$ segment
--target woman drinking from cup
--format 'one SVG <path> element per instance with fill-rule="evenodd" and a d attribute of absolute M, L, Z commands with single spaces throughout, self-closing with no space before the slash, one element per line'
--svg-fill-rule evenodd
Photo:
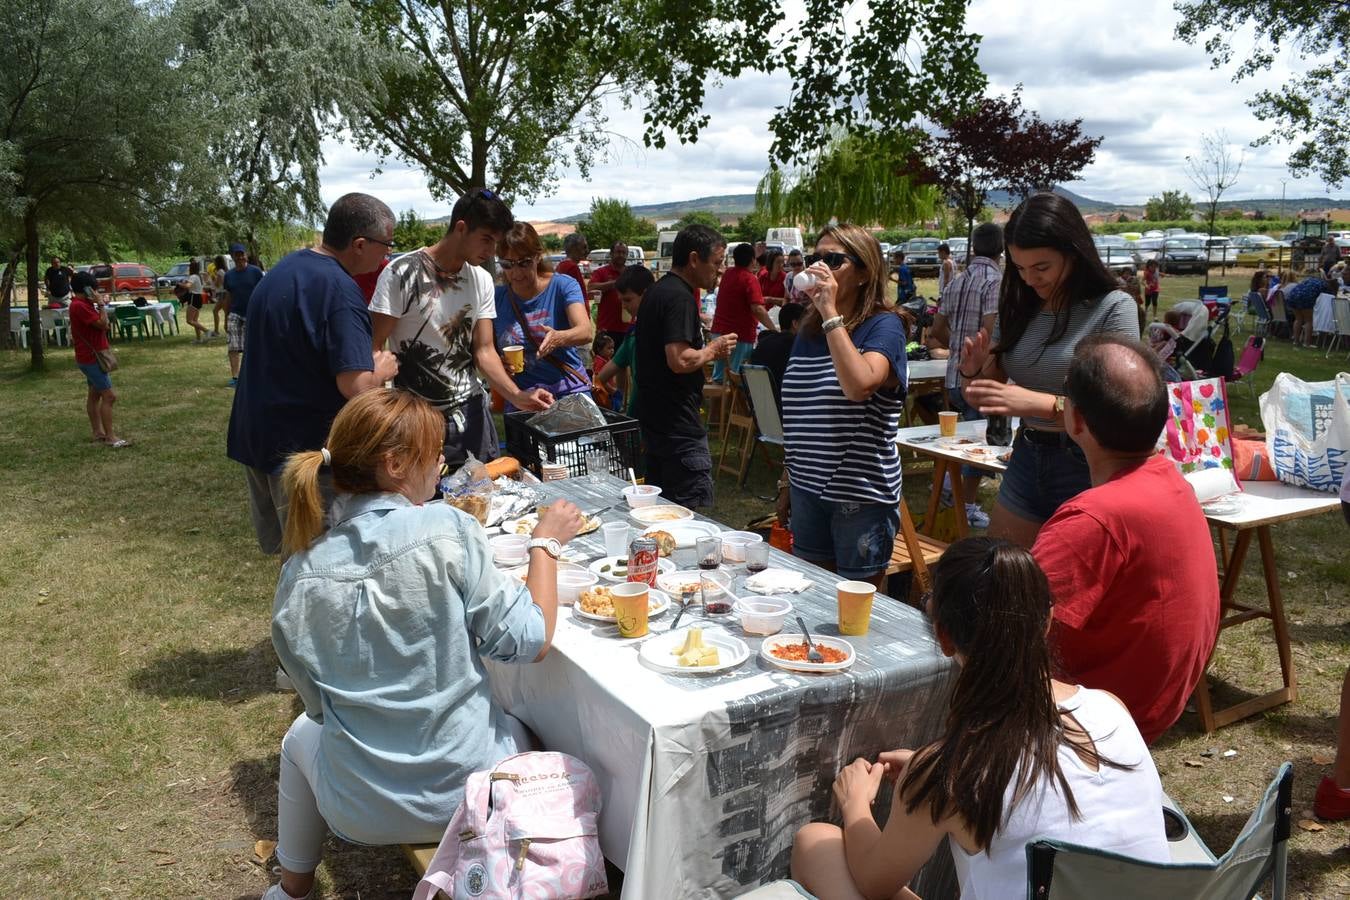
<path fill-rule="evenodd" d="M 966 401 L 985 415 L 1020 417 L 1021 423 L 992 514 L 988 533 L 1030 548 L 1042 526 L 1062 503 L 1091 485 L 1086 457 L 1065 432 L 1063 382 L 1078 341 L 1088 334 L 1115 333 L 1137 340 L 1140 336 L 1135 303 L 1103 265 L 1080 212 L 1069 200 L 1052 193 L 1037 193 L 1019 204 L 1005 227 L 1007 259 L 1000 295 L 997 327 L 994 336 L 983 331 L 964 341 L 960 371 Z"/>
<path fill-rule="evenodd" d="M 779 519 L 790 520 L 796 555 L 856 580 L 882 584 L 898 526 L 901 473 L 895 439 L 906 387 L 904 324 L 887 302 L 888 273 L 878 243 L 864 228 L 844 223 L 823 230 L 805 273 L 815 281 L 804 289 L 812 304 L 802 320 L 781 386 L 788 484 L 780 483 Z"/>
<path fill-rule="evenodd" d="M 429 404 L 407 392 L 376 388 L 354 397 L 338 412 L 323 450 L 292 454 L 282 475 L 291 502 L 283 536 L 288 558 L 275 595 L 272 635 L 277 654 L 305 706 L 281 742 L 277 852 L 282 880 L 264 895 L 267 900 L 306 897 L 313 884 L 327 827 L 349 841 L 371 844 L 436 842 L 461 798 L 467 776 L 527 747 L 523 728 L 493 702 L 483 657 L 513 664 L 540 660 L 549 650 L 557 616 L 556 557 L 582 524 L 577 507 L 561 500 L 542 513 L 529 546 L 529 570 L 524 584 L 496 568 L 486 536 L 476 519 L 444 503 L 430 504 L 443 460 L 444 417 Z M 337 493 L 331 529 L 324 529 L 319 476 L 327 469 Z"/>
<path fill-rule="evenodd" d="M 518 387 L 525 390 L 542 386 L 556 398 L 590 391 L 590 379 L 576 347 L 589 345 L 595 334 L 583 294 L 575 279 L 567 275 L 556 275 L 541 267 L 544 252 L 534 227 L 518 220 L 498 243 L 498 263 L 506 283 L 496 288 L 496 317 L 494 323 L 496 342 Z M 507 411 L 515 410 L 508 402 Z"/>

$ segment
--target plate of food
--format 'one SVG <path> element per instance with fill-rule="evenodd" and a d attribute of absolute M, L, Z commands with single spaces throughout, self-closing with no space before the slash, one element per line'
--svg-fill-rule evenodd
<path fill-rule="evenodd" d="M 504 534 L 531 535 L 538 524 L 539 518 L 537 513 L 529 513 L 502 523 L 502 530 Z M 583 535 L 596 531 L 601 525 L 601 519 L 597 516 L 591 516 L 585 520 L 578 534 Z"/>
<path fill-rule="evenodd" d="M 613 603 L 608 586 L 598 585 L 582 592 L 573 609 L 574 616 L 592 621 L 603 622 L 612 624 L 616 622 Z M 670 605 L 670 596 L 659 590 L 651 589 L 648 596 L 649 602 L 649 616 L 655 616 L 667 610 Z"/>
<path fill-rule="evenodd" d="M 944 447 L 961 449 L 963 450 L 968 447 L 978 445 L 979 441 L 970 437 L 956 436 L 954 437 L 939 437 L 937 441 L 938 445 Z"/>
<path fill-rule="evenodd" d="M 675 571 L 672 565 L 671 571 L 658 573 L 656 581 L 659 589 L 677 598 L 687 592 L 693 593 L 697 602 L 701 588 L 700 576 L 704 573 L 699 570 L 685 570 Z M 726 585 L 718 583 L 727 579 L 726 574 L 710 573 L 716 576 L 708 581 L 707 599 L 727 599 L 728 590 Z"/>
<path fill-rule="evenodd" d="M 692 519 L 694 512 L 684 507 L 668 503 L 647 506 L 630 509 L 629 516 L 642 524 L 647 526 Z"/>
<path fill-rule="evenodd" d="M 649 527 L 641 533 L 645 536 L 657 538 L 661 556 L 669 556 L 676 549 L 691 549 L 695 547 L 696 540 L 701 537 L 718 535 L 723 531 L 722 527 L 713 522 L 690 520 L 684 520 L 664 523 Z"/>
<path fill-rule="evenodd" d="M 807 658 L 808 651 L 801 634 L 787 633 L 765 638 L 761 647 L 761 656 L 771 664 L 788 670 L 804 672 L 830 672 L 842 670 L 851 665 L 855 657 L 853 646 L 841 638 L 812 636 L 816 647 L 824 658 L 824 662 L 812 663 Z"/>
<path fill-rule="evenodd" d="M 719 630 L 692 627 L 656 636 L 643 643 L 639 651 L 639 658 L 647 665 L 660 671 L 687 674 L 709 674 L 725 671 L 743 663 L 750 655 L 749 646 L 743 641 Z"/>
<path fill-rule="evenodd" d="M 980 462 L 991 462 L 1006 459 L 1005 454 L 1010 455 L 1011 449 L 1007 448 L 984 445 L 969 446 L 961 449 L 962 454 L 972 460 Z"/>
<path fill-rule="evenodd" d="M 621 582 L 627 580 L 628 556 L 607 556 L 590 564 L 589 570 L 602 579 L 612 582 Z M 675 564 L 667 559 L 660 559 L 658 565 L 658 573 L 674 572 L 676 568 Z"/>

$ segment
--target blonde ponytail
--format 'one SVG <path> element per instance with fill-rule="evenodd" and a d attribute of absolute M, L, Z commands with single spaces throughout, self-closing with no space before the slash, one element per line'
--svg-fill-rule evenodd
<path fill-rule="evenodd" d="M 320 469 L 324 464 L 323 451 L 309 451 L 291 454 L 284 468 L 282 477 L 284 489 L 289 500 L 288 512 L 283 537 L 283 553 L 289 555 L 305 550 L 324 529 L 324 506 L 319 484 Z"/>

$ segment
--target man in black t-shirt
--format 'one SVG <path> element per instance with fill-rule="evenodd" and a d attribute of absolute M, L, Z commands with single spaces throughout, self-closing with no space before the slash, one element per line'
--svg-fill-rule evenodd
<path fill-rule="evenodd" d="M 646 450 L 647 482 L 661 486 L 663 498 L 687 506 L 711 506 L 713 499 L 712 466 L 706 431 L 700 415 L 705 365 L 714 360 L 728 358 L 737 338 L 726 334 L 704 346 L 695 290 L 712 290 L 725 257 L 726 240 L 707 226 L 692 225 L 679 232 L 673 246 L 671 271 L 646 292 L 640 308 L 635 331 L 638 393 L 641 398 L 638 415 Z"/>
<path fill-rule="evenodd" d="M 49 306 L 55 308 L 63 308 L 69 305 L 70 299 L 70 285 L 74 272 L 69 266 L 64 265 L 59 257 L 52 257 L 51 265 L 44 274 L 44 281 L 49 297 Z"/>

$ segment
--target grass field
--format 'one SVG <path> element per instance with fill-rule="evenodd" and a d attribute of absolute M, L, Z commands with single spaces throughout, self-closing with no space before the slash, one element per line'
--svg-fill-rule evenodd
<path fill-rule="evenodd" d="M 0 353 L 0 450 L 6 474 L 6 527 L 0 537 L 0 629 L 7 646 L 0 665 L 0 880 L 8 897 L 255 897 L 268 885 L 268 862 L 255 858 L 255 840 L 274 840 L 278 742 L 299 707 L 295 695 L 273 690 L 275 663 L 267 630 L 277 562 L 256 552 L 241 471 L 224 457 L 224 435 L 231 397 L 223 341 L 202 348 L 180 338 L 119 344 L 117 430 L 136 444 L 123 452 L 91 445 L 83 407 L 84 386 L 68 349 L 51 349 L 47 373 L 28 373 L 26 353 Z M 1303 818 L 1333 749 L 1337 696 L 1350 655 L 1348 530 L 1337 514 L 1277 526 L 1275 535 L 1300 684 L 1299 701 L 1204 737 L 1190 713 L 1154 748 L 1166 788 L 1183 805 L 1213 848 L 1226 850 L 1279 761 L 1295 762 L 1295 819 Z M 320 873 L 320 897 L 407 897 L 416 881 L 396 848 L 364 848 L 331 840 Z M 1350 826 L 1328 823 L 1323 831 L 1295 830 L 1291 845 L 1291 897 L 1350 895 Z M 1223 633 L 1214 664 L 1220 702 L 1274 687 L 1279 669 L 1268 626 L 1252 623 Z M 746 490 L 719 481 L 718 517 L 736 527 L 766 512 L 773 474 L 757 465 Z M 1346 365 L 1274 340 L 1256 380 L 1263 391 L 1280 369 L 1321 380 Z M 1236 420 L 1258 425 L 1256 405 L 1242 389 L 1231 394 Z M 1195 293 L 1196 278 L 1166 279 L 1163 305 Z M 1258 562 L 1249 560 L 1240 594 L 1263 597 Z M 920 475 L 906 482 L 912 508 L 921 509 L 929 481 Z M 1229 292 L 1241 296 L 1247 276 L 1231 275 Z M 1200 755 L 1211 748 L 1238 750 L 1233 758 Z"/>

